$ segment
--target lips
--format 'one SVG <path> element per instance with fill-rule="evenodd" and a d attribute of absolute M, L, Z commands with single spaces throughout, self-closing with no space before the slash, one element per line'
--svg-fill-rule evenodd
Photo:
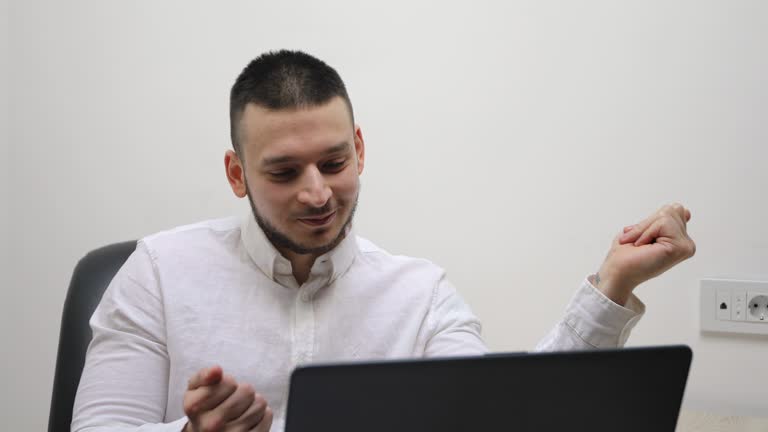
<path fill-rule="evenodd" d="M 336 210 L 326 215 L 317 216 L 300 218 L 298 219 L 303 223 L 315 227 L 323 226 L 329 224 L 335 218 Z"/>

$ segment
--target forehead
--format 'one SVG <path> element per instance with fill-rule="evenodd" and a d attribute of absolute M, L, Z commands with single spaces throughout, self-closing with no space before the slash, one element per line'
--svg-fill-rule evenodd
<path fill-rule="evenodd" d="M 240 122 L 241 134 L 241 144 L 247 160 L 256 161 L 266 158 L 285 156 L 301 157 L 326 150 L 342 142 L 351 141 L 354 133 L 349 111 L 343 99 L 337 97 L 323 105 L 305 108 L 273 110 L 254 104 L 247 104 Z"/>

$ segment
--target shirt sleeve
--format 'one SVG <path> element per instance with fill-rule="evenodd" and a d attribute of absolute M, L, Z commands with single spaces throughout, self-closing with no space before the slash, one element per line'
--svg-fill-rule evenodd
<path fill-rule="evenodd" d="M 93 337 L 88 348 L 84 367 L 75 400 L 71 430 L 77 432 L 160 432 L 181 431 L 186 423 L 185 416 L 170 423 L 164 423 L 167 399 L 169 368 L 169 358 L 166 346 L 165 324 L 163 302 L 152 258 L 145 244 L 140 240 L 136 249 L 116 275 L 106 290 L 90 321 Z"/>
<path fill-rule="evenodd" d="M 454 286 L 443 276 L 433 292 L 430 309 L 426 321 L 429 337 L 426 344 L 425 357 L 437 357 L 475 355 L 486 354 L 488 350 L 481 336 L 481 323 L 458 293 Z"/>
<path fill-rule="evenodd" d="M 645 312 L 645 306 L 633 293 L 624 308 L 610 300 L 592 285 L 590 278 L 586 278 L 566 308 L 564 317 L 540 342 L 536 347 L 536 351 L 575 350 L 586 349 L 623 347 L 632 329 Z"/>

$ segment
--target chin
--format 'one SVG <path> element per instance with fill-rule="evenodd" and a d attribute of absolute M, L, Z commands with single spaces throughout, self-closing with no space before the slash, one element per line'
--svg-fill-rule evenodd
<path fill-rule="evenodd" d="M 339 234 L 341 231 L 341 227 L 334 227 L 330 228 L 319 228 L 311 232 L 308 236 L 304 236 L 303 241 L 299 241 L 298 243 L 314 248 L 326 246 L 338 238 Z"/>
<path fill-rule="evenodd" d="M 294 237 L 294 242 L 299 245 L 307 249 L 322 249 L 331 246 L 335 247 L 343 240 L 344 236 L 340 235 L 343 228 L 344 228 L 343 224 L 333 225 L 335 226 L 312 229 L 309 233 L 305 232 Z"/>

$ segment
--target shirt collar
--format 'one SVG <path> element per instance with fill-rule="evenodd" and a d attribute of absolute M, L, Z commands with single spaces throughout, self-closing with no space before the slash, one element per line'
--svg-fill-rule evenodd
<path fill-rule="evenodd" d="M 289 260 L 283 257 L 280 253 L 268 239 L 263 231 L 256 221 L 253 215 L 249 213 L 243 219 L 241 226 L 241 240 L 251 260 L 267 277 L 275 281 L 282 276 L 292 276 L 292 268 Z M 350 225 L 344 239 L 333 249 L 317 258 L 310 273 L 312 277 L 323 277 L 329 284 L 345 274 L 351 266 L 357 254 L 358 249 L 355 232 Z"/>

